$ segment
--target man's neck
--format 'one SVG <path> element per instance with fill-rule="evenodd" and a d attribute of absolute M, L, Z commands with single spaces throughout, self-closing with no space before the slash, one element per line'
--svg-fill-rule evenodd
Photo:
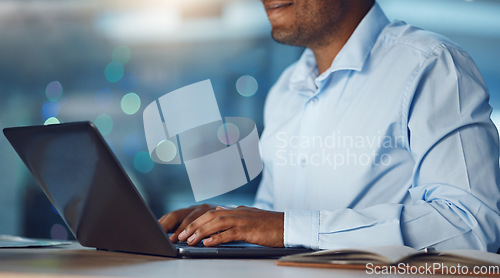
<path fill-rule="evenodd" d="M 339 38 L 332 42 L 327 45 L 322 46 L 318 47 L 310 47 L 313 52 L 316 60 L 318 71 L 318 75 L 320 75 L 324 72 L 329 68 L 330 68 L 335 58 L 343 47 L 347 41 L 349 37 L 345 37 L 341 40 Z"/>
<path fill-rule="evenodd" d="M 329 68 L 330 68 L 335 58 L 347 42 L 354 31 L 373 5 L 363 5 L 356 1 L 352 1 L 358 4 L 352 5 L 350 11 L 351 15 L 347 16 L 345 21 L 335 34 L 330 34 L 330 37 L 326 36 L 326 42 L 319 45 L 309 47 L 314 53 L 318 69 L 318 75 L 320 75 Z"/>

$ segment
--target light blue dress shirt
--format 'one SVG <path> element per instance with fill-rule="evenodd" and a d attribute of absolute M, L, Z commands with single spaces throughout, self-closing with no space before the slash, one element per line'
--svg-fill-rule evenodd
<path fill-rule="evenodd" d="M 304 246 L 321 249 L 383 245 L 407 245 L 418 249 L 429 247 L 440 249 L 472 248 L 496 252 L 500 244 L 500 187 L 498 133 L 490 118 L 489 94 L 484 82 L 473 61 L 463 49 L 439 35 L 418 29 L 400 21 L 390 23 L 376 3 L 359 25 L 327 71 L 319 75 L 312 50 L 305 50 L 300 60 L 286 70 L 271 90 L 266 101 L 264 116 L 265 129 L 261 138 L 261 147 L 264 164 L 263 177 L 256 198 L 256 207 L 284 212 L 284 240 L 286 246 Z"/>

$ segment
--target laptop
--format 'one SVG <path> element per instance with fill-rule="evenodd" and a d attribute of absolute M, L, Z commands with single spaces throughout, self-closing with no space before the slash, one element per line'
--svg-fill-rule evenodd
<path fill-rule="evenodd" d="M 74 122 L 62 124 L 5 128 L 3 132 L 19 156 L 38 182 L 49 199 L 75 237 L 82 246 L 91 247 L 101 250 L 117 251 L 171 257 L 193 257 L 202 258 L 219 257 L 242 258 L 277 257 L 291 254 L 312 251 L 304 248 L 274 248 L 248 244 L 235 243 L 213 247 L 195 247 L 184 244 L 173 244 L 154 216 L 98 130 L 91 122 Z"/>

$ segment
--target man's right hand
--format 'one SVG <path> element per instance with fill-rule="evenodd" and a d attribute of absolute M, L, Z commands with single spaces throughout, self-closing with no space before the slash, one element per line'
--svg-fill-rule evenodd
<path fill-rule="evenodd" d="M 216 206 L 204 204 L 188 207 L 190 208 L 181 209 L 168 213 L 164 215 L 158 220 L 163 229 L 168 233 L 175 232 L 170 236 L 170 240 L 175 243 L 179 241 L 178 238 L 179 234 L 191 223 L 199 217 L 205 213 L 211 210 L 215 210 Z"/>

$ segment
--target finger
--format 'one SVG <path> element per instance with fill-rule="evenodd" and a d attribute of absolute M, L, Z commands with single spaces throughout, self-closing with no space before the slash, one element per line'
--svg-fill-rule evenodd
<path fill-rule="evenodd" d="M 177 212 L 172 212 L 162 216 L 158 221 L 159 223 L 166 232 L 170 232 L 174 230 L 178 225 L 179 224 L 181 219 L 179 213 Z"/>
<path fill-rule="evenodd" d="M 162 227 L 167 233 L 174 232 L 173 234 L 169 236 L 170 240 L 174 243 L 178 242 L 178 238 L 177 237 L 179 232 L 176 231 L 180 230 L 178 228 L 183 218 L 179 215 L 170 213 L 170 214 L 165 215 L 161 218 L 160 218 L 159 222 Z"/>
<path fill-rule="evenodd" d="M 189 238 L 192 237 L 195 232 L 206 224 L 220 216 L 232 214 L 231 210 L 212 210 L 205 213 L 199 217 L 194 221 L 187 226 L 183 232 L 179 235 L 179 239 L 184 241 L 188 241 Z M 204 237 L 202 237 L 195 241 L 198 242 Z M 211 234 L 206 234 L 207 237 Z M 190 240 L 193 242 L 193 239 Z"/>
<path fill-rule="evenodd" d="M 224 215 L 228 215 L 232 213 L 232 210 L 212 210 L 205 213 L 199 217 L 194 221 L 188 225 L 186 227 L 179 235 L 179 240 L 185 241 L 193 235 L 199 228 L 203 226 L 217 217 Z"/>
<path fill-rule="evenodd" d="M 210 236 L 210 237 L 203 240 L 203 245 L 209 247 L 216 246 L 220 244 L 229 242 L 234 241 L 244 240 L 243 234 L 241 232 L 239 228 L 235 227 L 222 232 Z"/>
<path fill-rule="evenodd" d="M 170 237 L 170 239 L 174 242 L 181 241 L 185 241 L 185 239 L 183 238 L 179 238 L 179 234 L 180 234 L 185 230 L 187 226 L 197 219 L 201 213 L 198 210 L 194 210 L 185 217 L 183 219 L 175 231 Z"/>
<path fill-rule="evenodd" d="M 206 204 L 201 204 L 203 205 L 198 205 L 190 207 L 186 209 L 180 210 L 184 212 L 186 212 L 185 213 L 179 221 L 175 231 L 170 237 L 171 241 L 175 242 L 174 243 L 179 241 L 178 235 L 191 223 L 207 211 L 208 211 L 214 208 L 214 206 Z"/>
<path fill-rule="evenodd" d="M 208 222 L 204 225 L 199 228 L 186 240 L 189 245 L 194 245 L 199 243 L 205 238 L 218 233 L 223 232 L 229 229 L 237 226 L 239 221 L 239 217 L 223 215 L 224 216 L 219 216 Z"/>
<path fill-rule="evenodd" d="M 179 209 L 166 214 L 162 217 L 159 220 L 160 223 L 166 232 L 171 232 L 176 229 L 186 216 L 190 214 L 190 213 L 195 209 L 191 207 L 189 208 Z"/>
<path fill-rule="evenodd" d="M 206 212 L 200 216 L 186 223 L 181 224 L 181 225 L 178 230 L 180 232 L 177 238 L 181 241 L 187 241 L 188 238 L 200 227 L 209 221 L 210 221 L 214 218 L 215 218 L 216 211 L 215 210 L 211 210 L 211 211 Z"/>

